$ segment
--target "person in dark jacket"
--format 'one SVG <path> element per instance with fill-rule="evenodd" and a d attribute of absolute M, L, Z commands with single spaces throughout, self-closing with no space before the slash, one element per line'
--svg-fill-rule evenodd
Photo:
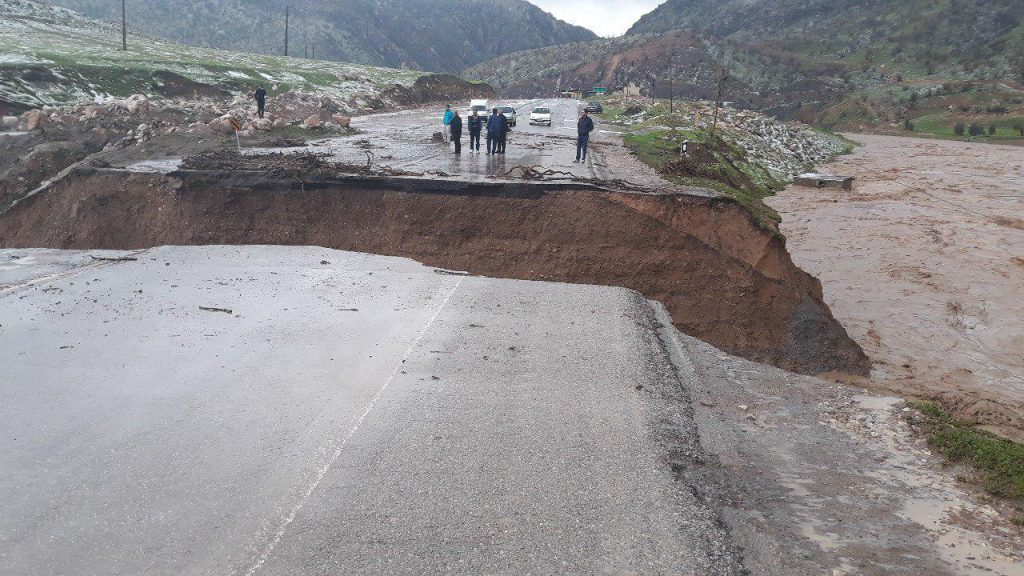
<path fill-rule="evenodd" d="M 494 108 L 486 123 L 487 133 L 486 141 L 487 145 L 487 154 L 496 154 L 498 149 L 498 144 L 500 141 L 503 124 L 501 116 L 499 116 L 498 109 Z"/>
<path fill-rule="evenodd" d="M 578 121 L 577 127 L 578 133 L 576 154 L 576 158 L 575 162 L 580 162 L 582 152 L 582 162 L 586 160 L 587 151 L 590 133 L 594 130 L 594 125 L 593 120 L 589 117 L 588 112 L 584 109 Z"/>
<path fill-rule="evenodd" d="M 475 109 L 468 121 L 468 127 L 470 139 L 469 148 L 472 153 L 474 151 L 479 152 L 480 146 L 480 137 L 484 124 L 483 118 L 481 118 Z"/>
<path fill-rule="evenodd" d="M 263 119 L 264 115 L 266 97 L 267 93 L 266 90 L 260 85 L 255 91 L 252 96 L 255 101 L 256 99 L 258 117 Z"/>
<path fill-rule="evenodd" d="M 463 124 L 458 111 L 453 111 L 453 114 L 449 124 L 451 139 L 454 144 L 454 153 L 457 155 L 461 155 L 461 136 Z"/>
<path fill-rule="evenodd" d="M 502 127 L 498 144 L 498 153 L 505 154 L 508 133 L 510 130 L 510 126 L 507 118 L 502 111 L 499 111 L 499 115 L 501 119 Z"/>

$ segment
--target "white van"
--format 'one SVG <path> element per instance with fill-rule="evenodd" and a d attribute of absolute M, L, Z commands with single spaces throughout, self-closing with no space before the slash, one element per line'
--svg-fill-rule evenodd
<path fill-rule="evenodd" d="M 483 117 L 487 117 L 489 113 L 488 103 L 488 99 L 472 99 L 470 103 L 469 113 L 470 117 L 474 111 L 478 112 L 479 116 Z"/>

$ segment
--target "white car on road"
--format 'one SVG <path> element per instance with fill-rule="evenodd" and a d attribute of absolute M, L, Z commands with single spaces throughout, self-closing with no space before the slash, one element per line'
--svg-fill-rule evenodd
<path fill-rule="evenodd" d="M 544 125 L 551 126 L 551 112 L 550 108 L 544 107 L 536 107 L 531 112 L 529 118 L 529 123 L 532 125 Z"/>

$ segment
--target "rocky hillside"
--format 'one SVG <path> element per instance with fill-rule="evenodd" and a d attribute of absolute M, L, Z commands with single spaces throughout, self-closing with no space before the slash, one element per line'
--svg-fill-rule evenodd
<path fill-rule="evenodd" d="M 687 30 L 677 30 L 662 34 L 642 34 L 550 47 L 506 55 L 465 70 L 463 77 L 486 81 L 508 95 L 524 97 L 553 94 L 557 88 L 586 90 L 594 86 L 617 87 L 633 82 L 642 87 L 645 94 L 666 98 L 706 99 L 714 97 L 716 76 L 723 65 L 730 70 L 728 99 L 744 107 L 767 108 L 808 88 L 804 75 L 788 68 L 760 66 L 751 53 L 718 43 Z M 815 94 L 828 87 L 816 82 L 810 89 Z M 670 83 L 668 70 L 676 71 Z"/>
<path fill-rule="evenodd" d="M 585 89 L 595 85 L 616 86 L 634 82 L 651 94 L 666 98 L 672 92 L 682 98 L 709 98 L 715 93 L 716 76 L 724 69 L 728 74 L 724 98 L 741 106 L 831 127 L 902 129 L 903 125 L 941 135 L 952 135 L 956 124 L 996 127 L 996 137 L 1011 138 L 1014 127 L 1024 121 L 1024 3 L 1015 0 L 939 1 L 897 0 L 724 0 L 670 0 L 635 24 L 626 37 L 510 54 L 464 71 L 467 77 L 487 79 L 514 95 L 549 94 L 558 84 Z"/>
<path fill-rule="evenodd" d="M 873 66 L 894 69 L 904 74 L 967 73 L 977 78 L 1020 79 L 1024 74 L 1024 3 L 1016 0 L 812 0 L 669 0 L 645 16 L 629 30 L 629 34 L 662 33 L 677 29 L 698 30 L 712 38 L 725 39 L 752 46 L 763 52 L 780 51 L 793 56 L 853 63 L 858 67 Z"/>
<path fill-rule="evenodd" d="M 294 91 L 332 99 L 346 114 L 431 99 L 433 92 L 438 99 L 489 91 L 489 87 L 470 84 L 449 76 L 323 61 L 249 54 L 186 46 L 129 31 L 129 51 L 121 51 L 119 27 L 84 17 L 69 10 L 26 0 L 0 0 L 0 114 L 18 113 L 33 108 L 141 94 L 151 97 L 228 97 L 231 92 L 250 91 L 259 83 L 275 94 Z"/>
<path fill-rule="evenodd" d="M 341 0 L 330 2 L 315 0 L 290 0 L 289 55 L 302 56 L 307 52 L 304 39 L 314 43 L 316 58 L 375 65 L 452 73 L 501 54 L 544 46 L 595 39 L 596 35 L 586 29 L 568 24 L 524 0 Z M 285 3 L 272 0 L 165 0 L 158 2 L 128 2 L 129 23 L 143 31 L 187 44 L 267 54 L 282 54 L 284 50 Z M 51 0 L 56 4 L 105 20 L 120 20 L 120 3 L 107 0 Z"/>

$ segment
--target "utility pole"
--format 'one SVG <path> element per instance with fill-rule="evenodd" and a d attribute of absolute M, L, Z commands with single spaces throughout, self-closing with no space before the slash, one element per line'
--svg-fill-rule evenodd
<path fill-rule="evenodd" d="M 303 37 L 304 43 L 304 58 L 308 58 L 308 48 L 307 31 L 308 30 L 304 29 Z"/>
<path fill-rule="evenodd" d="M 669 77 L 670 99 L 670 114 L 674 114 L 674 52 L 670 54 L 669 71 Z"/>
<path fill-rule="evenodd" d="M 286 6 L 285 32 L 284 45 L 284 56 L 288 56 L 288 51 L 289 37 L 288 39 L 289 31 L 289 8 L 290 7 Z"/>
<path fill-rule="evenodd" d="M 122 0 L 122 51 L 127 51 L 126 18 L 126 0 Z"/>
<path fill-rule="evenodd" d="M 712 140 L 714 140 L 719 112 L 719 109 L 722 103 L 722 96 L 725 83 L 728 77 L 728 74 L 724 66 L 721 69 L 718 79 L 717 86 L 717 97 L 716 95 L 713 123 L 711 133 Z"/>
<path fill-rule="evenodd" d="M 315 60 L 315 38 L 311 43 L 311 59 Z"/>

